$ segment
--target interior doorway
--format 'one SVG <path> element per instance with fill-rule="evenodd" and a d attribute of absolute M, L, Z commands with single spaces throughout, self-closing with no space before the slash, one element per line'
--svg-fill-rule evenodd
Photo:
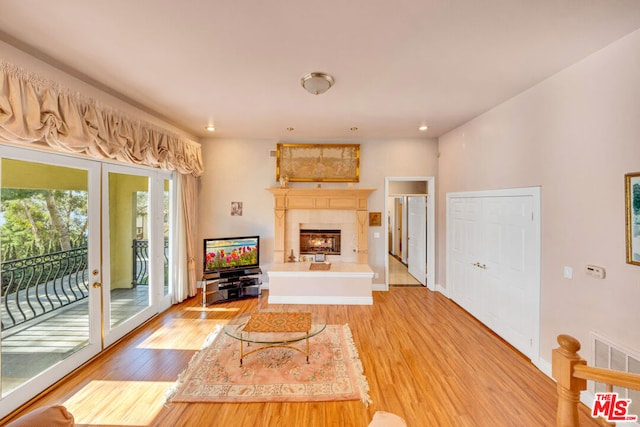
<path fill-rule="evenodd" d="M 434 177 L 387 177 L 385 181 L 385 198 L 386 202 L 385 217 L 385 247 L 386 251 L 385 266 L 385 287 L 387 291 L 390 285 L 423 285 L 434 291 L 435 266 L 434 257 L 435 225 L 435 212 L 433 200 L 435 189 Z"/>

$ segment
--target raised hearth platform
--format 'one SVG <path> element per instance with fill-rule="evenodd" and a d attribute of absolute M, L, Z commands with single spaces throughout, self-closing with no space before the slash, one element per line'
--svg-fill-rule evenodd
<path fill-rule="evenodd" d="M 310 270 L 310 263 L 299 262 L 291 263 L 277 263 L 272 265 L 268 272 L 269 282 L 269 292 L 268 303 L 273 304 L 329 304 L 352 305 L 373 305 L 372 282 L 374 272 L 367 264 L 332 262 L 329 270 Z"/>

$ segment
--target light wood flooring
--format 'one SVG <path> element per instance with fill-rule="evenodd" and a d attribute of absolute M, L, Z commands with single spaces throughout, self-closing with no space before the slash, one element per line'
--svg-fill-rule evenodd
<path fill-rule="evenodd" d="M 408 269 L 406 265 L 402 263 L 399 259 L 392 255 L 388 253 L 389 279 L 389 286 L 422 286 L 418 280 L 408 272 Z"/>
<path fill-rule="evenodd" d="M 349 324 L 369 383 L 372 402 L 367 408 L 361 401 L 313 403 L 195 404 L 164 404 L 164 392 L 176 379 L 215 325 L 224 323 L 237 314 L 261 308 L 294 308 L 289 306 L 268 305 L 265 292 L 262 297 L 201 307 L 197 296 L 158 316 L 61 382 L 27 409 L 53 404 L 64 404 L 71 410 L 80 426 L 241 426 L 366 427 L 375 412 L 381 410 L 395 413 L 405 418 L 409 427 L 438 426 L 526 426 L 555 426 L 556 395 L 554 382 L 539 371 L 525 358 L 443 295 L 421 287 L 394 287 L 388 292 L 374 292 L 374 305 L 368 306 L 300 305 L 295 308 L 319 313 L 331 324 Z M 587 415 L 581 413 L 582 426 L 596 425 Z"/>

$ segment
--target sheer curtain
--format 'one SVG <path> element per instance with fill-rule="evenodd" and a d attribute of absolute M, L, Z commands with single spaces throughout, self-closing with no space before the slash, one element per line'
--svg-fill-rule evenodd
<path fill-rule="evenodd" d="M 196 207 L 197 178 L 204 172 L 200 144 L 143 121 L 131 117 L 101 104 L 95 100 L 70 91 L 62 86 L 16 66 L 0 60 L 0 141 L 28 146 L 47 147 L 56 151 L 76 154 L 98 159 L 106 159 L 178 172 L 177 198 L 179 202 L 177 218 L 179 257 L 177 288 L 174 297 L 174 303 L 196 294 L 196 279 L 194 238 L 197 224 Z"/>
<path fill-rule="evenodd" d="M 175 282 L 174 303 L 196 295 L 197 291 L 196 285 L 197 277 L 195 261 L 195 232 L 197 225 L 197 186 L 198 182 L 196 178 L 190 175 L 178 174 L 177 189 L 178 202 L 177 217 L 177 229 L 178 261 L 179 267 L 176 272 L 177 276 Z"/>

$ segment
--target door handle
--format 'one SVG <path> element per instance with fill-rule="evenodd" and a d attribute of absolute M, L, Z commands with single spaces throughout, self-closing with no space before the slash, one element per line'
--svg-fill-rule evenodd
<path fill-rule="evenodd" d="M 101 288 L 102 286 L 103 285 L 99 282 L 94 282 L 92 286 L 94 288 Z"/>

